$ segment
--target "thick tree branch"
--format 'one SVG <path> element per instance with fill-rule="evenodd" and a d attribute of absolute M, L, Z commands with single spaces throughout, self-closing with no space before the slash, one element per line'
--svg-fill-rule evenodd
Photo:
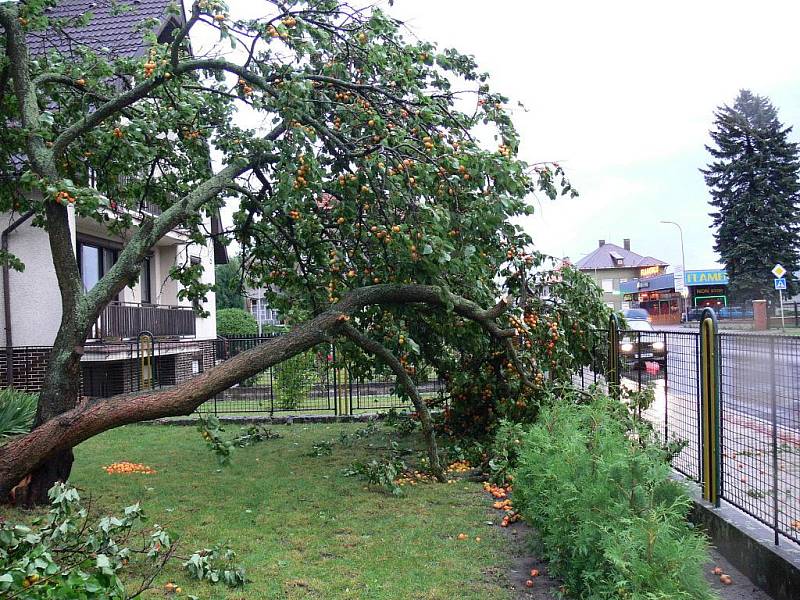
<path fill-rule="evenodd" d="M 187 415 L 208 399 L 241 381 L 328 340 L 338 334 L 348 317 L 364 307 L 372 305 L 407 305 L 420 303 L 448 310 L 470 320 L 485 319 L 485 312 L 476 303 L 433 286 L 386 284 L 354 289 L 339 302 L 312 320 L 279 337 L 270 339 L 175 387 L 159 391 L 124 395 L 95 401 L 69 410 L 41 424 L 31 432 L 0 447 L 0 499 L 6 498 L 17 482 L 52 456 L 104 431 L 126 424 L 170 416 Z"/>
<path fill-rule="evenodd" d="M 384 362 L 394 373 L 399 384 L 403 386 L 408 394 L 419 416 L 423 434 L 427 447 L 431 470 L 435 477 L 440 481 L 445 481 L 444 470 L 440 463 L 434 429 L 430 412 L 413 381 L 399 360 L 383 345 L 361 333 L 346 321 L 339 329 L 340 332 L 367 353 L 374 355 Z"/>

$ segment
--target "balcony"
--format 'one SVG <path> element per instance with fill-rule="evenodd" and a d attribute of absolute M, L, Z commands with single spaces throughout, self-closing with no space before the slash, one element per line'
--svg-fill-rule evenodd
<path fill-rule="evenodd" d="M 90 337 L 98 340 L 137 338 L 142 331 L 148 331 L 156 337 L 183 337 L 196 335 L 196 324 L 194 311 L 189 307 L 117 302 L 112 302 L 104 310 L 95 326 Z"/>

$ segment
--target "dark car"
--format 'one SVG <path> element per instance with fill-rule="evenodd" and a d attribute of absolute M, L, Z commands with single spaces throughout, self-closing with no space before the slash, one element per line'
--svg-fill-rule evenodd
<path fill-rule="evenodd" d="M 642 308 L 632 308 L 630 309 L 626 309 L 623 311 L 623 315 L 626 321 L 650 321 L 650 316 L 647 310 Z"/>
<path fill-rule="evenodd" d="M 666 367 L 666 358 L 667 352 L 663 337 L 656 331 L 648 321 L 639 319 L 630 319 L 628 323 L 628 330 L 621 333 L 621 337 L 619 346 L 620 362 L 627 369 L 646 368 L 646 363 L 651 362 Z"/>

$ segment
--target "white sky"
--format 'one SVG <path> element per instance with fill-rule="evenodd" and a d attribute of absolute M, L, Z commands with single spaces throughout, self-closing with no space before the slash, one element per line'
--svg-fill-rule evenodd
<path fill-rule="evenodd" d="M 785 125 L 800 124 L 800 54 L 797 50 L 797 27 L 800 22 L 800 3 L 784 1 L 678 1 L 659 3 L 638 1 L 516 0 L 397 0 L 389 13 L 401 19 L 420 38 L 476 56 L 480 68 L 492 74 L 492 87 L 526 106 L 529 112 L 516 110 L 513 116 L 522 136 L 521 157 L 530 162 L 559 161 L 582 196 L 576 199 L 532 199 L 538 212 L 524 223 L 542 251 L 576 259 L 594 249 L 599 238 L 621 244 L 623 238 L 632 238 L 632 250 L 677 264 L 681 257 L 676 227 L 658 224 L 660 220 L 678 221 L 684 228 L 687 269 L 716 267 L 706 187 L 698 169 L 709 161 L 705 149 L 716 106 L 732 102 L 741 87 L 769 97 L 779 110 L 779 117 Z M 258 0 L 229 0 L 233 17 L 256 4 Z"/>

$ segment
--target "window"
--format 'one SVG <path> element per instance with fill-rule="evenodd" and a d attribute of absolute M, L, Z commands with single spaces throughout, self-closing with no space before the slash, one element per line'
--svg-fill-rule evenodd
<path fill-rule="evenodd" d="M 152 287 L 151 272 L 151 257 L 147 256 L 143 261 L 139 277 L 141 302 L 150 304 L 152 301 L 152 295 L 151 291 Z"/>
<path fill-rule="evenodd" d="M 99 281 L 111 268 L 117 260 L 118 250 L 92 241 L 88 241 L 78 240 L 78 264 L 81 275 L 84 291 L 90 291 Z"/>
<path fill-rule="evenodd" d="M 603 292 L 610 293 L 614 291 L 614 284 L 613 279 L 602 279 L 602 286 Z"/>

